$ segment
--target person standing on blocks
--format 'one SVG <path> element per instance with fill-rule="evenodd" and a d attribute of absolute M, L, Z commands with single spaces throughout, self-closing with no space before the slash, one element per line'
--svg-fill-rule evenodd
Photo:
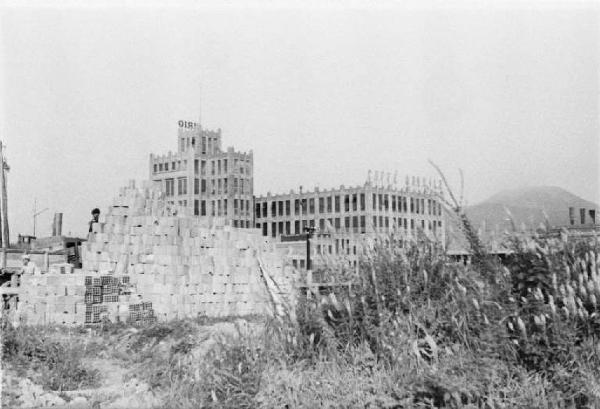
<path fill-rule="evenodd" d="M 92 215 L 92 219 L 89 223 L 89 232 L 90 234 L 93 230 L 93 225 L 94 223 L 98 223 L 99 219 L 100 211 L 98 208 L 94 208 L 91 213 Z"/>

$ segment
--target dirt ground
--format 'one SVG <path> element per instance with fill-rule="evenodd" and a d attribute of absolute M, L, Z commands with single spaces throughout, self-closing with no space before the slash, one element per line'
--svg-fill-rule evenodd
<path fill-rule="evenodd" d="M 92 388 L 62 391 L 63 392 L 45 390 L 35 379 L 39 380 L 39 374 L 31 373 L 25 375 L 9 364 L 2 364 L 2 408 L 26 408 L 105 409 L 140 409 L 161 408 L 162 398 L 147 383 L 141 380 L 138 371 L 141 366 L 131 355 L 131 343 L 136 341 L 140 329 L 129 328 L 112 335 L 100 337 L 92 333 L 73 335 L 58 331 L 50 333 L 50 337 L 63 340 L 69 338 L 71 343 L 76 343 L 89 350 L 82 362 L 86 368 L 99 371 L 98 385 Z M 193 338 L 194 348 L 190 353 L 200 360 L 219 336 L 228 336 L 255 326 L 244 320 L 239 319 L 235 321 L 214 323 L 210 325 L 199 325 L 184 336 Z M 155 356 L 168 353 L 171 347 L 182 339 L 174 335 L 157 342 L 153 339 L 148 340 L 148 345 L 138 345 L 147 356 L 149 352 Z"/>

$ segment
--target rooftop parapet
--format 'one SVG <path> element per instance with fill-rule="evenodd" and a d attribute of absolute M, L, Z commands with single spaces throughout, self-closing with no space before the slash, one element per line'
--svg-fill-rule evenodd
<path fill-rule="evenodd" d="M 423 177 L 405 177 L 405 184 L 402 185 L 397 182 L 397 175 L 395 175 L 393 181 L 388 178 L 391 183 L 384 183 L 384 173 L 375 172 L 375 179 L 371 179 L 371 171 L 369 171 L 369 176 L 363 185 L 349 186 L 341 185 L 337 188 L 323 189 L 317 186 L 311 191 L 307 191 L 300 187 L 299 192 L 291 188 L 288 193 L 274 194 L 268 191 L 266 195 L 255 196 L 256 200 L 278 198 L 283 196 L 294 195 L 304 196 L 334 194 L 344 191 L 360 191 L 366 188 L 387 190 L 406 194 L 421 195 L 442 195 L 441 180 L 427 179 Z"/>

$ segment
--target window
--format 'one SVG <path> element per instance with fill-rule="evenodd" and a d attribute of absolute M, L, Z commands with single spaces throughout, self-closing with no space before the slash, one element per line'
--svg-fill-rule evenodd
<path fill-rule="evenodd" d="M 410 212 L 413 213 L 414 211 L 414 200 L 411 196 L 410 201 Z"/>
<path fill-rule="evenodd" d="M 268 225 L 267 223 L 263 223 L 262 228 L 262 235 L 264 236 L 268 236 L 268 233 L 267 228 L 268 230 Z"/>
<path fill-rule="evenodd" d="M 396 196 L 394 195 L 392 195 L 392 211 L 395 212 L 396 212 Z"/>
<path fill-rule="evenodd" d="M 340 218 L 335 218 L 334 221 L 334 225 L 336 226 L 334 226 L 336 230 L 339 230 L 341 226 L 341 223 Z"/>
<path fill-rule="evenodd" d="M 211 161 L 211 175 L 215 175 L 215 161 L 213 161 L 215 160 Z"/>
<path fill-rule="evenodd" d="M 202 216 L 206 216 L 206 202 L 207 201 L 203 200 L 201 202 L 201 211 L 200 215 Z"/>
<path fill-rule="evenodd" d="M 325 211 L 325 198 L 321 197 L 319 197 L 319 213 L 324 213 Z"/>
<path fill-rule="evenodd" d="M 197 160 L 194 160 L 194 173 L 197 175 L 199 172 L 199 160 L 195 159 Z"/>
<path fill-rule="evenodd" d="M 319 227 L 320 231 L 324 231 L 325 229 L 325 219 L 320 219 L 319 222 Z"/>
<path fill-rule="evenodd" d="M 300 222 L 299 220 L 295 220 L 294 223 L 294 234 L 300 234 Z"/>
<path fill-rule="evenodd" d="M 206 179 L 201 179 L 201 193 L 206 193 L 207 188 L 206 187 Z"/>
<path fill-rule="evenodd" d="M 228 212 L 227 205 L 227 199 L 223 199 L 223 215 L 226 216 L 227 216 Z"/>
<path fill-rule="evenodd" d="M 264 218 L 268 217 L 267 210 L 267 202 L 263 202 L 262 205 L 262 214 L 263 218 Z"/>
<path fill-rule="evenodd" d="M 278 225 L 278 229 L 279 235 L 284 234 L 284 222 L 279 222 Z"/>
<path fill-rule="evenodd" d="M 234 199 L 233 205 L 234 209 L 234 215 L 238 215 L 238 199 Z"/>
<path fill-rule="evenodd" d="M 157 173 L 158 168 L 157 164 L 154 164 L 153 167 L 153 173 Z"/>
<path fill-rule="evenodd" d="M 276 237 L 277 233 L 277 224 L 276 222 L 272 222 L 271 225 L 271 235 L 272 237 Z"/>
<path fill-rule="evenodd" d="M 309 201 L 309 214 L 314 214 L 315 212 L 315 200 L 314 198 L 310 198 Z"/>
<path fill-rule="evenodd" d="M 166 196 L 174 196 L 174 179 L 166 179 L 165 182 L 165 192 Z"/>
<path fill-rule="evenodd" d="M 339 213 L 340 211 L 340 196 L 335 196 L 335 212 Z"/>
<path fill-rule="evenodd" d="M 295 199 L 294 203 L 295 215 L 299 215 L 300 213 L 300 203 L 299 199 Z"/>
<path fill-rule="evenodd" d="M 349 230 L 350 226 L 350 217 L 346 216 L 344 219 L 345 225 L 346 230 Z"/>
<path fill-rule="evenodd" d="M 378 194 L 378 205 L 379 211 L 382 211 L 383 209 L 383 194 Z"/>
<path fill-rule="evenodd" d="M 291 206 L 291 202 L 292 201 L 288 200 L 284 203 L 286 204 L 285 208 L 286 206 L 286 216 L 290 216 Z"/>
<path fill-rule="evenodd" d="M 278 203 L 274 201 L 272 202 L 271 203 L 271 217 L 276 217 L 277 215 L 276 208 L 277 204 Z"/>
<path fill-rule="evenodd" d="M 165 163 L 164 165 L 165 167 L 165 171 L 168 171 L 169 169 L 169 163 Z"/>
<path fill-rule="evenodd" d="M 376 201 L 377 195 L 375 194 L 372 195 L 373 210 L 376 210 Z"/>
<path fill-rule="evenodd" d="M 290 231 L 291 224 L 290 221 L 286 221 L 285 224 L 285 233 L 286 235 L 290 235 L 291 234 Z"/>
<path fill-rule="evenodd" d="M 350 197 L 349 195 L 345 195 L 344 198 L 344 208 L 345 212 L 349 212 L 350 210 Z"/>
<path fill-rule="evenodd" d="M 358 209 L 358 199 L 357 194 L 353 194 L 352 197 L 352 202 L 353 208 L 352 206 L 353 211 L 357 211 Z"/>
<path fill-rule="evenodd" d="M 200 214 L 199 210 L 199 200 L 194 200 L 194 215 L 197 216 Z"/>
<path fill-rule="evenodd" d="M 255 216 L 257 219 L 260 218 L 260 205 L 258 202 L 255 206 Z M 234 199 L 234 214 L 237 210 L 237 199 Z"/>
<path fill-rule="evenodd" d="M 284 203 L 283 201 L 279 201 L 278 204 L 278 212 L 279 216 L 283 216 L 284 214 Z"/>
<path fill-rule="evenodd" d="M 221 173 L 221 160 L 218 160 L 217 163 L 217 174 L 220 175 Z"/>
<path fill-rule="evenodd" d="M 206 162 L 205 160 L 201 160 L 201 174 L 203 177 L 206 173 Z"/>
<path fill-rule="evenodd" d="M 331 213 L 332 211 L 332 197 L 327 197 L 327 212 Z"/>
<path fill-rule="evenodd" d="M 390 195 L 386 194 L 384 196 L 384 210 L 387 211 L 389 210 L 389 196 Z"/>
<path fill-rule="evenodd" d="M 353 216 L 352 219 L 352 228 L 353 226 L 355 230 L 359 230 L 356 228 L 360 227 L 358 225 L 358 216 Z"/>
<path fill-rule="evenodd" d="M 228 171 L 227 166 L 227 159 L 223 159 L 223 171 L 226 175 Z"/>
<path fill-rule="evenodd" d="M 366 206 L 365 201 L 365 195 L 366 194 L 362 193 L 360 195 L 360 209 L 361 211 L 365 211 Z"/>
<path fill-rule="evenodd" d="M 365 223 L 365 216 L 360 216 L 360 222 L 361 232 L 364 232 L 365 226 L 366 228 Z"/>
<path fill-rule="evenodd" d="M 200 186 L 200 182 L 198 178 L 195 178 L 194 181 L 194 194 L 197 195 L 199 194 Z"/>

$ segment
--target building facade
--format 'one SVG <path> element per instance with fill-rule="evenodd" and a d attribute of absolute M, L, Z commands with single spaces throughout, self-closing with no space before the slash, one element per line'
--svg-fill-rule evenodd
<path fill-rule="evenodd" d="M 356 263 L 357 244 L 366 238 L 393 232 L 399 233 L 409 239 L 422 234 L 443 245 L 445 238 L 444 212 L 440 201 L 441 187 L 439 182 L 432 184 L 416 177 L 401 187 L 396 184 L 385 184 L 381 181 L 374 182 L 369 179 L 364 185 L 353 187 L 341 186 L 337 189 L 300 192 L 291 191 L 287 194 L 271 195 L 256 197 L 254 205 L 254 217 L 255 227 L 261 230 L 263 235 L 281 239 L 283 247 L 288 246 L 287 240 L 290 236 L 303 234 L 305 227 L 310 226 L 315 228 L 313 252 L 314 256 L 342 255 L 347 256 Z M 292 255 L 297 266 L 303 267 L 305 255 L 300 251 L 294 251 Z M 295 246 L 297 250 L 302 246 Z"/>
<path fill-rule="evenodd" d="M 150 155 L 149 164 L 150 180 L 159 185 L 165 193 L 168 205 L 175 207 L 188 214 L 213 219 L 218 218 L 234 227 L 251 228 L 253 224 L 253 152 L 236 152 L 232 147 L 222 150 L 221 128 L 215 131 L 203 129 L 198 123 L 190 121 L 179 121 L 177 140 L 178 150 L 164 155 Z"/>

